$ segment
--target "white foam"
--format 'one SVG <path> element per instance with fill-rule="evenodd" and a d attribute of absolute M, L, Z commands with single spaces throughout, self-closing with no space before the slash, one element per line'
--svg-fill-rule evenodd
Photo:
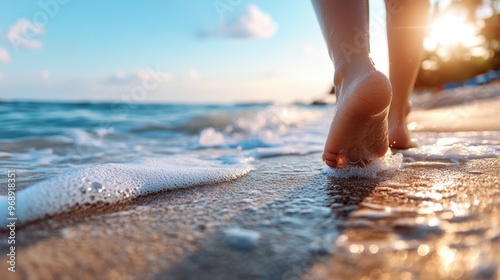
<path fill-rule="evenodd" d="M 232 180 L 247 174 L 252 169 L 247 165 L 226 165 L 216 161 L 209 161 L 190 158 L 170 157 L 171 158 L 150 159 L 128 164 L 104 164 L 85 168 L 43 181 L 18 192 L 16 196 L 16 208 L 15 215 L 20 223 L 23 223 L 70 210 L 78 206 L 90 206 L 102 203 L 115 203 L 140 196 L 165 190 Z M 0 196 L 0 219 L 7 219 L 8 200 L 6 196 Z"/>
<path fill-rule="evenodd" d="M 52 148 L 37 149 L 29 148 L 26 152 L 20 153 L 14 152 L 10 153 L 8 158 L 13 162 L 25 164 L 26 167 L 34 167 L 47 166 L 55 162 L 61 158 L 55 154 Z M 0 153 L 0 159 L 2 154 Z"/>
<path fill-rule="evenodd" d="M 394 155 L 389 150 L 383 158 L 378 158 L 372 161 L 371 163 L 364 167 L 353 166 L 349 166 L 344 168 L 331 168 L 327 166 L 323 168 L 322 172 L 330 177 L 342 179 L 345 178 L 375 178 L 382 172 L 393 172 L 399 169 L 401 166 L 403 158 L 403 155 L 399 153 Z"/>
<path fill-rule="evenodd" d="M 460 143 L 453 143 L 449 145 L 441 144 L 440 145 L 439 141 L 434 145 L 428 145 L 410 149 L 405 151 L 401 151 L 404 155 L 413 158 L 424 158 L 428 160 L 449 160 L 455 162 L 460 162 L 469 159 L 492 158 L 496 157 L 500 154 L 494 147 L 490 146 L 470 146 L 466 144 Z"/>
<path fill-rule="evenodd" d="M 307 145 L 309 146 L 301 145 L 296 146 L 274 147 L 255 148 L 252 152 L 252 157 L 259 159 L 263 158 L 280 156 L 287 155 L 304 155 L 323 151 L 323 146 L 315 145 Z"/>
<path fill-rule="evenodd" d="M 299 138 L 296 136 L 297 128 L 301 128 L 321 118 L 325 113 L 309 109 L 291 106 L 272 105 L 256 113 L 240 116 L 224 128 L 207 127 L 201 131 L 197 141 L 198 147 L 204 148 L 217 147 L 239 147 L 245 149 L 260 147 L 266 147 L 285 146 L 291 142 L 293 144 L 309 144 L 308 141 L 318 142 L 318 138 L 315 134 L 312 138 L 309 132 L 303 130 Z M 321 134 L 325 134 L 327 130 L 321 128 Z M 321 137 L 319 142 L 323 142 L 323 137 Z"/>
<path fill-rule="evenodd" d="M 224 145 L 226 141 L 223 134 L 222 133 L 217 131 L 213 128 L 212 127 L 208 127 L 200 132 L 199 143 L 201 146 L 206 147 L 213 147 L 217 146 Z"/>

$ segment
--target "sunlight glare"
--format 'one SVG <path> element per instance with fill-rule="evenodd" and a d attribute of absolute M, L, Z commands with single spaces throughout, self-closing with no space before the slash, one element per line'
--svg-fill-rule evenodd
<path fill-rule="evenodd" d="M 481 43 L 481 38 L 477 36 L 478 29 L 475 25 L 467 21 L 465 13 L 453 12 L 454 13 L 449 12 L 438 17 L 434 20 L 430 28 L 428 36 L 429 41 L 426 45 L 430 47 L 442 46 L 449 47 L 460 45 L 464 47 L 472 47 Z"/>

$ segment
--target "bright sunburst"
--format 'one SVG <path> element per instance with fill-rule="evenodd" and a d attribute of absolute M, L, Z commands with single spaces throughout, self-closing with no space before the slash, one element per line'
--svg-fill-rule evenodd
<path fill-rule="evenodd" d="M 479 28 L 475 25 L 466 19 L 466 13 L 459 10 L 460 11 L 447 12 L 435 18 L 430 27 L 429 32 L 425 41 L 425 48 L 428 50 L 434 50 L 439 47 L 451 48 L 458 45 L 469 48 L 476 46 L 482 42 L 482 38 L 478 36 Z"/>

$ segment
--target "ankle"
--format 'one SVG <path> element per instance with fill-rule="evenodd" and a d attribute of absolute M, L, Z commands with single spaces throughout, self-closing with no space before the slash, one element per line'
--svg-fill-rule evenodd
<path fill-rule="evenodd" d="M 411 103 L 410 101 L 404 102 L 396 100 L 392 100 L 391 106 L 388 117 L 388 121 L 389 125 L 394 126 L 406 126 L 407 121 L 407 117 L 411 110 Z"/>
<path fill-rule="evenodd" d="M 334 83 L 337 86 L 341 84 L 344 79 L 358 75 L 362 72 L 367 71 L 374 71 L 376 70 L 370 58 L 368 57 L 362 57 L 355 60 L 348 62 L 340 62 L 335 64 Z"/>
<path fill-rule="evenodd" d="M 402 116 L 398 116 L 390 115 L 390 113 L 389 112 L 388 120 L 388 124 L 390 128 L 406 128 L 407 120 L 406 121 L 406 116 L 400 115 Z"/>

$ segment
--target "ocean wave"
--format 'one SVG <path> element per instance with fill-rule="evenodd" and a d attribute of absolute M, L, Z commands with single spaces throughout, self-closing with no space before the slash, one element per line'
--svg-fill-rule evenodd
<path fill-rule="evenodd" d="M 118 203 L 144 195 L 167 190 L 234 180 L 250 172 L 252 168 L 248 165 L 236 164 L 229 165 L 213 160 L 204 160 L 191 158 L 171 157 L 164 158 L 151 158 L 127 164 L 104 164 L 87 167 L 40 182 L 16 193 L 16 209 L 15 216 L 20 223 L 24 223 L 65 212 L 79 208 L 86 208 L 101 204 L 111 204 Z M 7 196 L 0 196 L 0 219 L 5 219 L 9 217 Z"/>
<path fill-rule="evenodd" d="M 284 145 L 291 140 L 292 132 L 301 133 L 303 137 L 301 138 L 311 140 L 311 137 L 307 137 L 307 130 L 304 130 L 302 134 L 298 129 L 310 124 L 321 119 L 325 116 L 325 112 L 308 108 L 304 108 L 295 106 L 286 106 L 272 105 L 250 115 L 244 117 L 238 116 L 233 116 L 230 123 L 221 128 L 209 126 L 204 128 L 200 133 L 196 148 L 225 147 L 241 149 L 249 149 L 263 147 L 275 147 Z M 292 141 L 296 144 L 304 144 L 296 138 Z M 325 130 L 322 128 L 320 134 L 326 134 Z M 316 138 L 314 143 L 323 141 Z M 317 123 L 312 125 L 317 128 Z"/>

